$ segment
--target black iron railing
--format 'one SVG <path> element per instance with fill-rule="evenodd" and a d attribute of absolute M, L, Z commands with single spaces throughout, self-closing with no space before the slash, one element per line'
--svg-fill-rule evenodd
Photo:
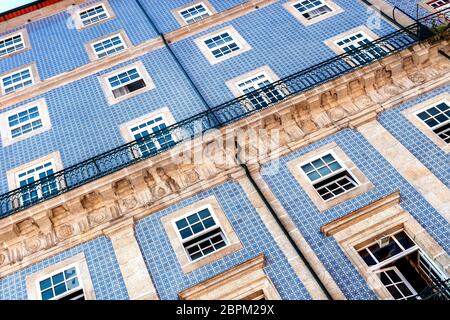
<path fill-rule="evenodd" d="M 99 155 L 20 188 L 14 190 L 0 196 L 0 219 L 66 192 L 116 171 L 169 149 L 181 142 L 194 137 L 210 129 L 221 127 L 267 108 L 290 96 L 298 94 L 350 72 L 392 54 L 407 48 L 434 35 L 432 29 L 436 26 L 448 25 L 450 8 L 420 19 L 417 23 L 389 34 L 377 40 L 298 72 L 269 85 L 180 122 L 154 133 Z"/>
<path fill-rule="evenodd" d="M 450 301 L 450 279 L 446 279 L 448 280 L 441 281 L 434 283 L 426 288 L 421 292 L 414 297 L 414 299 L 421 300 L 437 300 Z"/>

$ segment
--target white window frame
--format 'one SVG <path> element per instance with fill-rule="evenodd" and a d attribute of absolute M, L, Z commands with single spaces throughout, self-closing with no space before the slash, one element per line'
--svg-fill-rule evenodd
<path fill-rule="evenodd" d="M 245 82 L 249 81 L 255 78 L 262 76 L 264 76 L 265 80 L 269 81 L 271 85 L 274 81 L 272 79 L 266 72 L 262 71 L 262 72 L 255 73 L 254 76 L 251 76 L 239 81 L 235 84 L 238 89 L 240 91 L 243 96 L 249 93 L 244 93 L 244 90 L 249 88 L 248 87 L 242 87 L 239 85 L 244 84 L 245 86 Z M 257 86 L 257 89 L 256 87 L 255 91 L 260 89 L 264 87 L 260 87 L 259 84 L 253 82 L 252 85 L 253 86 Z"/>
<path fill-rule="evenodd" d="M 110 6 L 102 2 L 94 4 L 93 5 L 81 8 L 77 11 L 76 16 L 77 14 L 78 28 L 80 29 L 87 28 L 98 24 L 106 21 L 112 18 L 113 17 L 111 12 L 110 11 Z M 105 18 L 89 24 L 85 26 L 84 22 L 91 19 L 91 17 L 84 19 L 81 17 L 82 13 L 86 12 L 100 6 L 101 6 L 108 17 Z"/>
<path fill-rule="evenodd" d="M 43 300 L 42 297 L 42 292 L 40 288 L 40 281 L 50 278 L 57 274 L 65 271 L 72 268 L 75 268 L 79 286 L 64 293 L 54 297 L 48 300 L 59 300 L 64 297 L 80 289 L 80 287 L 83 291 L 83 295 L 86 299 L 85 288 L 81 274 L 80 268 L 78 263 L 73 263 L 61 268 L 60 268 L 53 272 L 41 276 L 35 280 L 36 289 L 39 295 L 39 300 Z M 54 286 L 51 287 L 54 288 Z"/>
<path fill-rule="evenodd" d="M 190 211 L 187 213 L 171 221 L 171 223 L 184 250 L 185 255 L 190 263 L 195 263 L 211 255 L 221 251 L 225 249 L 230 246 L 230 241 L 227 236 L 225 231 L 221 224 L 212 207 L 211 204 L 205 204 L 207 205 L 200 206 L 194 210 Z M 214 229 L 214 227 L 206 229 L 189 237 L 190 238 L 182 239 L 182 238 L 177 226 L 176 227 L 176 222 L 180 220 L 184 219 L 191 215 L 195 214 L 204 209 L 208 209 L 213 219 L 216 224 L 216 228 L 219 229 L 222 234 L 225 244 L 225 246 L 217 250 L 211 252 L 195 260 L 192 259 L 184 246 L 185 243 L 190 241 L 205 234 Z"/>
<path fill-rule="evenodd" d="M 385 275 L 390 278 L 387 272 L 393 270 L 397 275 L 400 278 L 401 282 L 396 282 L 395 284 L 392 279 L 390 280 L 394 283 L 390 286 L 395 286 L 396 289 L 397 287 L 397 291 L 404 297 L 401 299 L 396 299 L 399 300 L 406 300 L 410 297 L 417 295 L 416 291 L 407 280 L 396 266 L 378 270 L 374 273 L 380 278 L 379 274 L 383 273 L 387 274 Z M 405 284 L 407 288 L 411 291 L 411 295 L 405 297 L 403 293 L 399 290 L 397 284 L 401 283 Z M 382 285 L 389 291 L 386 286 L 387 285 Z M 381 278 L 380 281 L 382 283 Z"/>
<path fill-rule="evenodd" d="M 199 48 L 202 53 L 212 65 L 216 64 L 241 54 L 252 49 L 250 46 L 245 40 L 237 31 L 234 27 L 228 26 L 209 34 L 203 36 L 194 40 L 194 41 Z M 221 47 L 210 49 L 206 43 L 206 41 L 210 40 L 215 37 L 222 35 L 227 32 L 233 41 L 226 44 L 228 46 L 229 44 L 234 43 L 239 47 L 239 49 L 226 54 L 216 58 L 212 52 L 216 50 Z"/>
<path fill-rule="evenodd" d="M 301 2 L 301 0 L 290 0 L 283 4 L 283 7 L 302 24 L 307 27 L 314 24 L 324 20 L 330 18 L 343 12 L 344 10 L 339 6 L 332 0 L 320 0 L 323 4 L 323 5 L 328 7 L 331 11 L 325 14 L 320 15 L 310 19 L 306 18 L 303 14 L 312 10 L 316 10 L 317 7 L 306 11 L 302 13 L 294 6 Z"/>
<path fill-rule="evenodd" d="M 0 54 L 0 59 L 2 59 L 10 56 L 17 53 L 27 50 L 27 39 L 24 31 L 21 31 L 13 33 L 4 36 L 0 38 L 0 42 L 4 42 L 8 39 L 11 39 L 19 35 L 21 39 L 20 43 L 24 46 L 21 49 L 15 50 L 11 52 L 6 52 L 5 54 L 1 55 Z M 15 44 L 13 45 L 7 46 L 2 50 L 8 50 L 5 48 L 13 47 L 17 46 Z"/>
<path fill-rule="evenodd" d="M 208 7 L 203 1 L 199 1 L 201 2 L 198 2 L 178 10 L 177 11 L 182 20 L 188 25 L 202 20 L 207 18 L 213 15 L 213 14 Z M 200 5 L 205 9 L 207 14 L 208 14 L 208 17 L 201 18 L 200 20 L 194 21 L 189 22 L 189 19 L 187 19 L 183 16 L 182 12 L 186 11 L 195 7 L 199 6 Z"/>
<path fill-rule="evenodd" d="M 432 130 L 425 122 L 420 119 L 417 115 L 425 110 L 444 102 L 450 105 L 450 93 L 445 92 L 430 99 L 420 103 L 410 108 L 406 109 L 401 112 L 403 116 L 409 120 L 416 128 L 436 145 L 439 147 L 447 154 L 450 152 L 450 144 L 447 143 Z"/>
<path fill-rule="evenodd" d="M 49 115 L 48 108 L 45 98 L 36 101 L 22 106 L 11 110 L 0 115 L 0 134 L 2 141 L 2 146 L 5 147 L 17 142 L 24 140 L 41 133 L 47 131 L 51 129 L 51 123 Z M 9 125 L 9 117 L 20 113 L 33 107 L 37 107 L 39 112 L 39 118 L 43 124 L 40 128 L 14 138 L 12 136 L 12 129 Z M 18 128 L 24 125 L 29 122 L 18 124 Z M 32 120 L 36 120 L 36 118 Z"/>
<path fill-rule="evenodd" d="M 449 3 L 445 3 L 436 7 L 434 7 L 432 3 L 435 2 L 439 2 L 443 0 L 434 0 L 436 1 L 428 0 L 422 0 L 420 3 L 421 6 L 427 10 L 431 12 L 435 12 L 440 11 L 445 9 L 450 8 L 450 1 Z"/>
<path fill-rule="evenodd" d="M 312 21 L 318 19 L 322 16 L 326 16 L 333 13 L 335 10 L 332 6 L 328 5 L 328 4 L 326 1 L 322 0 L 316 0 L 321 2 L 321 6 L 315 7 L 307 10 L 303 12 L 300 12 L 298 8 L 296 8 L 296 5 L 300 4 L 302 2 L 306 0 L 298 0 L 291 4 L 306 20 Z M 328 13 L 310 18 L 305 17 L 304 14 L 305 14 L 318 9 L 322 7 L 326 7 L 330 9 L 331 11 L 328 12 Z"/>
<path fill-rule="evenodd" d="M 132 140 L 131 141 L 137 140 L 134 136 L 136 133 L 132 131 L 133 128 L 137 126 L 142 125 L 143 123 L 151 121 L 160 117 L 163 119 L 160 121 L 154 123 L 163 123 L 168 127 L 171 125 L 164 114 L 158 114 L 156 115 L 152 115 L 152 117 L 146 118 L 141 121 L 137 122 L 137 121 L 132 124 L 128 125 L 128 132 Z M 161 149 L 161 146 L 158 140 L 158 138 L 153 138 L 152 141 L 155 145 L 156 149 L 157 150 Z M 173 142 L 176 143 L 176 137 L 171 132 L 170 134 Z M 140 148 L 136 151 L 138 152 L 138 156 L 142 156 L 142 151 L 141 153 Z M 144 127 L 148 129 L 148 126 Z M 140 129 L 139 132 L 140 134 Z"/>
<path fill-rule="evenodd" d="M 52 169 L 54 174 L 59 171 L 57 169 L 57 164 L 53 158 L 52 158 L 45 160 L 36 164 L 31 165 L 15 172 L 15 183 L 18 188 L 20 188 L 20 181 L 24 179 L 19 177 L 19 175 L 23 174 L 25 172 L 31 170 L 29 169 L 34 169 L 37 167 L 46 165 L 47 163 L 51 163 L 51 165 L 46 171 L 50 169 Z M 40 180 L 38 176 L 40 171 L 33 173 L 31 176 L 27 174 L 26 177 L 33 177 L 34 179 L 33 183 Z M 42 191 L 40 188 L 36 188 L 37 195 L 37 199 L 42 199 L 43 196 Z M 55 182 L 57 190 L 60 190 L 61 188 L 60 182 L 55 179 Z M 22 194 L 19 200 L 20 205 L 23 205 L 24 200 Z M 29 184 L 26 185 L 22 187 L 25 187 Z"/>
<path fill-rule="evenodd" d="M 1 91 L 2 95 L 7 95 L 24 89 L 35 84 L 36 81 L 32 66 L 28 66 L 23 68 L 17 69 L 13 71 L 6 74 L 1 75 L 0 80 Z M 10 87 L 12 87 L 10 86 L 6 87 L 4 85 L 4 79 L 6 78 L 25 71 L 28 70 L 30 74 L 31 84 L 19 88 L 7 93 L 5 89 Z M 20 82 L 15 82 L 15 84 L 19 83 Z M 13 88 L 15 85 L 12 86 Z M 22 81 L 23 83 L 23 78 Z"/>
<path fill-rule="evenodd" d="M 92 51 L 96 57 L 96 59 L 102 59 L 116 55 L 128 49 L 128 45 L 123 36 L 120 32 L 119 32 L 106 37 L 94 42 L 90 43 L 90 46 Z M 106 50 L 104 49 L 101 51 L 97 52 L 95 48 L 95 46 L 104 42 L 108 40 L 110 40 L 115 37 L 119 37 L 121 44 L 119 45 L 114 45 Z M 115 49 L 121 46 L 125 47 L 122 50 L 113 52 L 114 53 L 108 54 L 107 51 L 112 49 L 113 48 Z M 106 53 L 106 55 L 102 57 L 98 55 L 102 53 Z"/>
<path fill-rule="evenodd" d="M 307 180 L 319 196 L 324 202 L 328 202 L 340 197 L 345 194 L 350 192 L 356 189 L 362 185 L 361 181 L 357 178 L 345 164 L 345 162 L 341 160 L 333 150 L 328 150 L 330 151 L 323 152 L 299 164 L 298 164 L 297 168 L 300 172 L 303 177 Z M 331 178 L 331 176 L 337 175 L 346 171 L 354 180 L 358 184 L 351 189 L 325 200 L 322 197 L 314 186 L 314 185 L 319 183 L 327 179 Z M 329 154 L 331 154 L 341 167 L 338 171 L 334 171 L 331 173 L 312 182 L 302 168 L 303 165 L 309 164 Z"/>
<path fill-rule="evenodd" d="M 439 135 L 433 131 L 435 130 L 446 125 L 450 124 L 450 118 L 444 122 L 433 127 L 430 127 L 424 120 L 420 119 L 418 115 L 423 112 L 434 107 L 436 108 L 438 104 L 444 103 L 450 106 L 450 99 L 444 98 L 442 99 L 437 101 L 419 110 L 414 112 L 414 114 L 417 118 L 420 121 L 427 127 L 429 131 L 433 134 L 439 139 L 440 139 L 445 143 L 446 143 L 442 138 L 438 136 Z"/>
<path fill-rule="evenodd" d="M 107 74 L 98 77 L 99 81 L 108 101 L 109 105 L 113 105 L 122 101 L 133 97 L 155 88 L 155 85 L 152 79 L 148 73 L 143 63 L 139 61 L 139 62 L 134 63 L 113 71 Z M 113 88 L 109 80 L 111 78 L 125 72 L 132 70 L 132 69 L 136 69 L 140 78 L 133 79 L 133 83 L 134 82 L 141 80 L 145 81 L 145 86 L 139 89 L 116 98 L 114 95 L 113 90 L 115 90 L 123 87 L 132 82 L 128 82 L 118 87 Z"/>

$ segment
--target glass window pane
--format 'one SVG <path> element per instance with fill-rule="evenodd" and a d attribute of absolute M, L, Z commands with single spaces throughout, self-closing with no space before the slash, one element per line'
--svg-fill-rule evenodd
<path fill-rule="evenodd" d="M 40 281 L 40 287 L 41 291 L 46 289 L 50 287 L 51 286 L 51 282 L 50 278 L 47 278 L 47 279 Z"/>

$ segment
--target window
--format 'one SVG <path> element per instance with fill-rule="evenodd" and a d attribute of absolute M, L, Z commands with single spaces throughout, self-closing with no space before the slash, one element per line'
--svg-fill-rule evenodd
<path fill-rule="evenodd" d="M 311 182 L 316 191 L 317 191 L 323 200 L 329 200 L 357 187 L 359 182 L 343 167 L 332 153 L 329 153 L 303 165 L 301 165 L 301 169 Z"/>
<path fill-rule="evenodd" d="M 10 35 L 6 36 L 8 37 L 0 38 L 0 58 L 5 56 L 22 50 L 25 49 L 25 42 L 24 37 L 22 33 L 17 33 L 19 34 Z"/>
<path fill-rule="evenodd" d="M 35 135 L 50 129 L 51 125 L 47 106 L 44 98 L 29 104 L 11 110 L 0 115 L 0 134 L 3 147 L 7 146 Z"/>
<path fill-rule="evenodd" d="M 416 114 L 418 118 L 422 121 L 441 139 L 446 143 L 450 145 L 450 105 L 447 101 L 443 101 L 439 103 L 420 112 Z"/>
<path fill-rule="evenodd" d="M 165 120 L 163 116 L 160 116 L 133 126 L 129 129 L 132 136 L 136 140 L 140 140 L 138 143 L 139 149 L 141 156 L 148 156 L 154 154 L 156 150 L 169 147 L 174 144 L 170 131 L 166 130 L 167 126 Z M 151 134 L 156 133 L 156 136 Z"/>
<path fill-rule="evenodd" d="M 127 48 L 127 46 L 121 34 L 115 34 L 115 35 L 97 42 L 90 44 L 97 58 L 101 58 L 119 53 Z"/>
<path fill-rule="evenodd" d="M 364 174 L 343 151 L 337 144 L 333 142 L 312 151 L 298 158 L 288 162 L 288 168 L 299 184 L 302 191 L 306 192 L 320 212 L 323 212 L 345 202 L 372 190 L 374 186 Z"/>
<path fill-rule="evenodd" d="M 448 8 L 450 8 L 450 0 L 435 0 L 433 1 L 427 1 L 426 4 L 434 9 L 438 10 L 442 10 Z"/>
<path fill-rule="evenodd" d="M 179 13 L 184 21 L 188 24 L 190 24 L 199 21 L 212 15 L 210 11 L 208 9 L 203 2 L 199 3 L 179 11 Z"/>
<path fill-rule="evenodd" d="M 49 196 L 58 192 L 59 188 L 58 183 L 52 175 L 56 172 L 55 168 L 55 164 L 53 160 L 47 160 L 49 161 L 27 168 L 16 173 L 16 185 L 21 188 L 23 187 L 20 200 L 22 205 L 29 205 L 35 203 L 41 199 Z M 39 180 L 38 184 L 34 183 Z"/>
<path fill-rule="evenodd" d="M 388 52 L 378 45 L 373 45 L 366 48 L 360 51 L 354 52 L 357 48 L 372 43 L 373 39 L 366 34 L 362 31 L 361 31 L 343 38 L 336 42 L 337 46 L 341 48 L 345 52 L 350 53 L 352 60 L 353 64 L 359 65 L 366 64 L 385 55 Z"/>
<path fill-rule="evenodd" d="M 416 295 L 424 290 L 431 284 L 438 283 L 447 279 L 447 275 L 439 269 L 423 250 L 402 230 L 390 235 L 379 237 L 379 240 L 358 251 L 358 253 L 365 262 L 371 271 L 378 276 L 381 282 L 392 296 L 395 300 L 403 300 L 416 299 Z"/>
<path fill-rule="evenodd" d="M 205 41 L 205 43 L 215 58 L 219 58 L 226 55 L 231 53 L 240 49 L 238 45 L 233 39 L 228 32 L 226 32 L 216 36 Z"/>
<path fill-rule="evenodd" d="M 293 4 L 294 8 L 296 8 L 307 20 L 311 20 L 316 18 L 322 15 L 332 12 L 332 9 L 322 0 L 306 0 L 302 1 L 299 1 Z"/>
<path fill-rule="evenodd" d="M 72 266 L 70 267 L 55 273 L 43 279 L 38 281 L 38 284 L 41 297 L 42 300 L 85 300 L 84 290 L 79 277 L 80 272 L 76 266 Z"/>
<path fill-rule="evenodd" d="M 177 258 L 183 272 L 188 273 L 238 251 L 242 249 L 242 245 L 215 196 L 210 196 L 178 210 L 161 218 L 161 220 Z"/>
<path fill-rule="evenodd" d="M 221 228 L 217 223 L 212 214 L 212 210 L 209 206 L 194 213 L 192 213 L 185 217 L 176 221 L 175 225 L 182 240 L 183 245 L 188 256 L 191 261 L 194 261 L 210 254 L 226 246 L 227 246 L 228 241 L 223 233 Z"/>
<path fill-rule="evenodd" d="M 79 16 L 83 27 L 86 27 L 107 19 L 110 18 L 110 15 L 104 5 L 105 4 L 100 4 L 95 6 L 94 6 L 79 12 Z"/>
<path fill-rule="evenodd" d="M 18 71 L 5 75 L 1 77 L 2 94 L 8 94 L 16 91 L 22 88 L 33 84 L 34 82 L 33 77 L 33 73 L 31 67 L 27 67 Z"/>
<path fill-rule="evenodd" d="M 140 74 L 137 68 L 133 68 L 108 78 L 108 81 L 115 99 L 128 94 L 146 87 L 146 83 Z"/>
<path fill-rule="evenodd" d="M 343 12 L 343 9 L 337 5 L 331 0 L 291 0 L 283 4 L 284 8 L 294 16 L 298 20 L 305 26 L 308 26 L 314 24 Z"/>
<path fill-rule="evenodd" d="M 226 27 L 212 34 L 202 36 L 194 41 L 211 64 L 215 64 L 238 55 L 251 49 L 249 45 L 239 34 L 233 27 Z"/>
<path fill-rule="evenodd" d="M 84 253 L 81 252 L 62 261 L 30 274 L 26 275 L 26 283 L 28 298 L 30 300 L 95 300 L 95 293 Z"/>
<path fill-rule="evenodd" d="M 270 85 L 273 81 L 266 73 L 261 73 L 246 80 L 237 83 L 237 88 L 238 86 L 240 92 L 245 95 L 249 99 L 251 104 L 254 108 L 259 109 L 265 107 L 271 103 L 274 103 L 282 99 L 284 95 L 281 91 Z M 264 90 L 256 92 L 255 91 L 264 87 Z"/>

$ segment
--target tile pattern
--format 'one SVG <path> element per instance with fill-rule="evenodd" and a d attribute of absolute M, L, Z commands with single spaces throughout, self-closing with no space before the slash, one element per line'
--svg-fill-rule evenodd
<path fill-rule="evenodd" d="M 197 195 L 151 215 L 139 221 L 136 226 L 136 236 L 145 260 L 159 295 L 161 299 L 176 299 L 179 292 L 258 255 L 262 252 L 266 255 L 267 263 L 265 270 L 283 299 L 310 299 L 309 295 L 285 257 L 254 209 L 240 186 L 232 181 L 224 184 Z M 243 246 L 241 250 L 187 274 L 184 275 L 161 222 L 161 218 L 177 210 L 208 197 L 212 195 L 216 197 Z"/>
<path fill-rule="evenodd" d="M 72 165 L 126 143 L 119 131 L 119 125 L 164 107 L 168 107 L 177 122 L 207 109 L 193 90 L 187 79 L 176 65 L 173 59 L 166 48 L 162 48 L 133 60 L 51 91 L 40 96 L 0 111 L 2 113 L 45 96 L 53 129 L 6 147 L 0 146 L 0 181 L 5 182 L 0 184 L 0 192 L 7 192 L 6 171 L 58 150 L 61 154 L 64 167 Z M 107 100 L 97 77 L 138 61 L 142 61 L 157 88 L 111 106 L 107 104 Z"/>
<path fill-rule="evenodd" d="M 101 300 L 121 300 L 128 299 L 128 295 L 116 258 L 112 245 L 109 239 L 105 237 L 98 238 L 70 249 L 64 252 L 44 260 L 4 278 L 0 279 L 0 300 L 27 300 L 26 280 L 26 276 L 39 271 L 59 262 L 63 261 L 79 253 L 84 252 L 93 286 L 95 291 L 96 299 Z"/>
<path fill-rule="evenodd" d="M 426 16 L 430 14 L 430 12 L 429 12 L 420 6 L 419 7 L 418 9 L 417 5 L 423 0 L 384 0 L 393 6 L 399 8 L 415 19 L 418 15 L 418 17 L 422 17 Z"/>
<path fill-rule="evenodd" d="M 75 29 L 70 22 L 70 15 L 68 10 L 41 20 L 34 21 L 26 25 L 29 34 L 31 49 L 5 59 L 0 59 L 0 73 L 17 68 L 35 61 L 42 80 L 71 70 L 84 65 L 90 62 L 89 58 L 84 46 L 87 42 L 124 29 L 133 44 L 136 45 L 146 40 L 157 37 L 157 33 L 148 23 L 143 12 L 134 1 L 110 0 L 109 2 L 115 14 L 115 18 L 81 30 Z M 93 0 L 84 5 L 88 5 L 98 0 Z"/>
<path fill-rule="evenodd" d="M 375 295 L 332 237 L 326 237 L 319 231 L 321 226 L 398 190 L 401 192 L 401 206 L 415 218 L 446 251 L 450 252 L 450 227 L 448 222 L 403 178 L 394 169 L 360 134 L 351 129 L 346 129 L 340 132 L 302 149 L 292 153 L 280 160 L 280 171 L 274 175 L 265 175 L 268 164 L 262 170 L 263 177 L 283 206 L 291 216 L 294 222 L 308 243 L 329 272 L 348 299 L 376 299 Z M 331 142 L 336 142 L 355 164 L 375 186 L 371 191 L 326 211 L 321 213 L 319 211 L 288 169 L 286 163 Z"/>

